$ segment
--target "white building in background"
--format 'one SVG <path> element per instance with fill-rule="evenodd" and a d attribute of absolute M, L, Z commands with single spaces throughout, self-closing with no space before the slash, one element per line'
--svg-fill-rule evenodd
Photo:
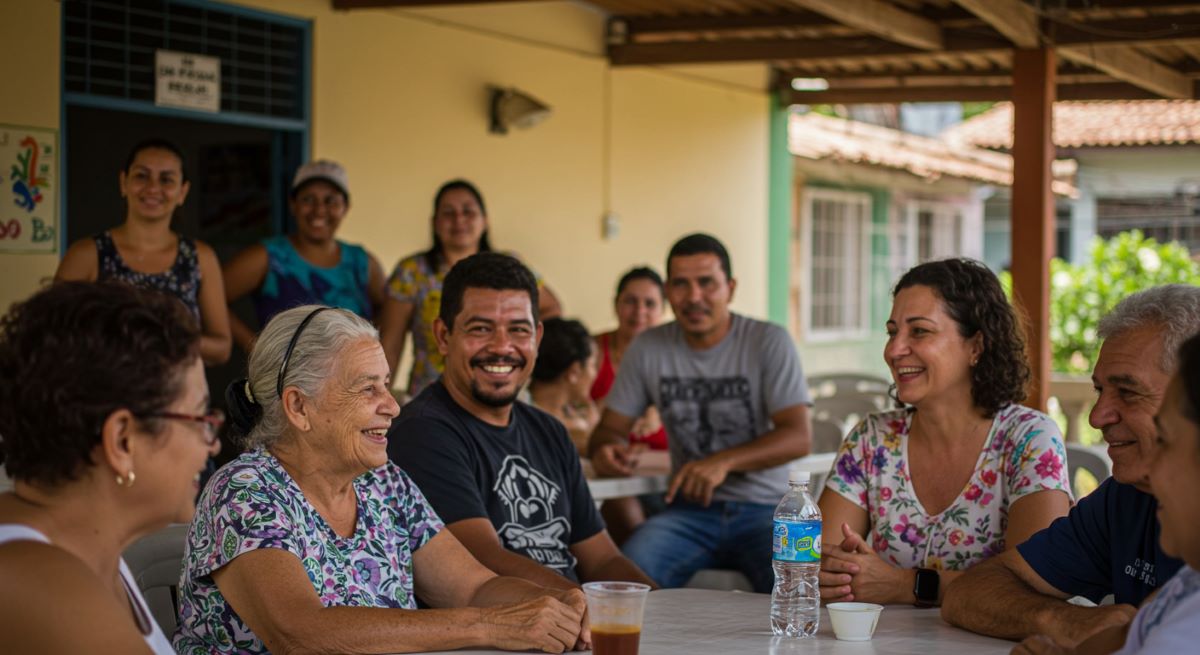
<path fill-rule="evenodd" d="M 1093 236 L 1107 238 L 1123 231 L 1137 229 L 1161 242 L 1177 241 L 1188 247 L 1194 256 L 1200 255 L 1200 101 L 1151 100 L 1145 101 L 1061 102 L 1055 104 L 1054 138 L 1059 159 L 1073 160 L 1077 167 L 1075 183 L 1079 193 L 1077 198 L 1058 200 L 1058 255 L 1071 262 L 1085 259 Z M 950 143 L 1006 151 L 1011 147 L 1012 104 L 1000 103 L 994 108 L 945 131 L 941 137 Z M 1000 188 L 985 204 L 985 260 L 994 268 L 1007 267 L 1010 246 L 1009 193 Z"/>

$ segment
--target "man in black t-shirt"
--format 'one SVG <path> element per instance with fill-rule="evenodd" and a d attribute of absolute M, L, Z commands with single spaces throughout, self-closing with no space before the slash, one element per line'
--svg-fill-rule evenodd
<path fill-rule="evenodd" d="M 533 370 L 542 328 L 536 317 L 538 291 L 533 274 L 514 258 L 496 253 L 481 253 L 458 262 L 445 278 L 439 315 L 434 324 L 435 340 L 446 361 L 443 376 L 406 405 L 389 433 L 389 457 L 412 477 L 449 529 L 479 561 L 501 575 L 521 577 L 549 587 L 566 588 L 588 580 L 623 580 L 653 583 L 619 551 L 605 529 L 584 479 L 576 450 L 562 424 L 549 415 L 516 399 Z"/>

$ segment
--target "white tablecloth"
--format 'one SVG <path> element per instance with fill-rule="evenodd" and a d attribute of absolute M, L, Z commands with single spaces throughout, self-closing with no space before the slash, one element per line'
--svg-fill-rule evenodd
<path fill-rule="evenodd" d="M 845 655 L 998 655 L 1009 653 L 1014 643 L 973 634 L 953 627 L 943 622 L 937 609 L 919 609 L 909 606 L 888 606 L 883 611 L 873 640 L 869 642 L 842 642 L 835 639 L 824 608 L 818 633 L 815 638 L 801 639 L 774 638 L 769 627 L 769 595 L 697 589 L 672 589 L 653 592 L 648 596 L 640 655 L 715 655 L 817 653 Z M 502 652 L 488 650 L 452 651 L 477 654 Z"/>
<path fill-rule="evenodd" d="M 604 478 L 596 478 L 588 461 L 584 461 L 584 470 L 593 499 L 598 501 L 627 496 L 634 496 L 651 493 L 664 493 L 667 488 L 670 467 L 669 456 L 666 451 L 653 451 L 642 454 L 636 474 L 630 477 Z M 821 484 L 831 469 L 836 453 L 821 453 L 807 456 L 794 461 L 791 466 L 812 473 L 815 483 L 810 487 L 814 492 L 814 497 L 819 497 Z"/>

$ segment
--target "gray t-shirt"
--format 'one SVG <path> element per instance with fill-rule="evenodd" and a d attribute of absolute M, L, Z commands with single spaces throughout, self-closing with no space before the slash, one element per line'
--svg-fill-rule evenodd
<path fill-rule="evenodd" d="M 776 325 L 733 314 L 730 332 L 713 348 L 701 351 L 690 349 L 676 321 L 639 334 L 624 355 L 613 387 L 606 399 L 607 407 L 627 417 L 641 416 L 649 404 L 657 407 L 667 432 L 673 470 L 686 463 L 751 441 L 774 428 L 769 416 L 779 411 L 800 404 L 811 404 L 797 352 L 786 330 Z M 757 471 L 730 474 L 714 494 L 714 500 L 776 504 L 787 490 L 787 464 Z"/>

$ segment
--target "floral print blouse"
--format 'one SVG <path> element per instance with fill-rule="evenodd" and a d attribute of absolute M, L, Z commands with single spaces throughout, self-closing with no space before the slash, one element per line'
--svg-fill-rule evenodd
<path fill-rule="evenodd" d="M 1018 405 L 1008 405 L 997 412 L 970 480 L 951 505 L 937 515 L 929 515 L 918 500 L 911 481 L 908 464 L 908 434 L 914 409 L 908 408 L 870 415 L 852 430 L 840 447 L 826 487 L 868 511 L 870 529 L 866 539 L 884 560 L 900 568 L 918 567 L 961 571 L 1004 550 L 1009 507 L 1022 496 L 1045 490 L 1060 490 L 1071 495 L 1064 444 L 1058 425 L 1043 413 Z"/>
<path fill-rule="evenodd" d="M 358 477 L 353 483 L 358 503 L 355 532 L 348 537 L 338 536 L 308 501 L 278 460 L 263 448 L 243 454 L 214 474 L 202 494 L 188 536 L 179 591 L 180 624 L 173 642 L 178 653 L 264 653 L 268 650 L 227 603 L 210 575 L 240 555 L 260 548 L 278 548 L 298 557 L 323 605 L 416 609 L 413 587 L 412 555 L 443 528 L 443 524 L 411 479 L 392 462 Z"/>

